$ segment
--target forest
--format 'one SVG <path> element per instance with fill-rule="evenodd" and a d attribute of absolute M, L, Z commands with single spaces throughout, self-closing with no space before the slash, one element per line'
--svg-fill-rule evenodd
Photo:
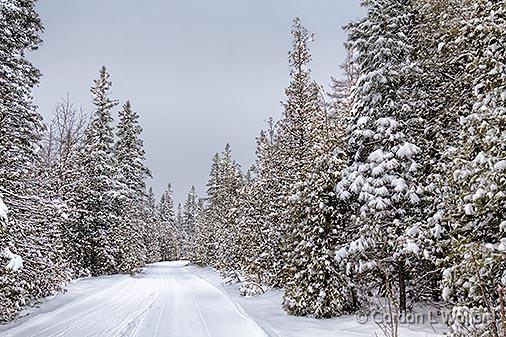
<path fill-rule="evenodd" d="M 398 336 L 399 319 L 422 303 L 449 311 L 447 336 L 501 337 L 506 333 L 506 5 L 502 0 L 363 0 L 367 16 L 345 26 L 347 58 L 328 89 L 311 79 L 312 32 L 296 17 L 291 28 L 292 48 L 287 56 L 290 71 L 280 120 L 271 119 L 257 137 L 256 161 L 245 170 L 235 160 L 230 143 L 212 157 L 206 193 L 200 197 L 193 186 L 183 204 L 175 205 L 171 184 L 158 199 L 149 186 L 150 171 L 146 164 L 141 127 L 132 91 L 132 101 L 119 102 L 110 96 L 112 81 L 106 67 L 101 67 L 89 93 L 95 110 L 89 116 L 72 103 L 69 97 L 59 102 L 52 120 L 44 121 L 33 102 L 32 92 L 41 75 L 25 56 L 41 44 L 43 26 L 32 0 L 0 0 L 0 322 L 13 321 L 22 309 L 45 297 L 63 291 L 67 283 L 82 277 L 138 273 L 145 265 L 159 261 L 188 260 L 195 265 L 215 268 L 228 283 L 242 282 L 241 295 L 257 296 L 271 289 L 284 289 L 282 307 L 289 315 L 329 318 L 382 308 L 396 318 L 383 328 L 386 336 Z"/>

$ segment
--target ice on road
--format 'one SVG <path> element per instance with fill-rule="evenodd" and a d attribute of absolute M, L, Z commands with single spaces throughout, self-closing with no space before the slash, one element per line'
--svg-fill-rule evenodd
<path fill-rule="evenodd" d="M 202 336 L 231 337 L 249 337 L 266 336 L 262 329 L 219 289 L 185 269 L 185 262 L 163 262 L 150 265 L 135 277 L 125 276 L 107 277 L 80 281 L 70 287 L 85 287 L 72 297 L 72 288 L 69 294 L 59 295 L 49 302 L 68 296 L 71 300 L 61 301 L 61 305 L 54 305 L 44 309 L 44 305 L 26 318 L 0 332 L 1 336 L 33 337 L 60 336 L 80 337 L 85 336 L 155 336 L 198 337 Z M 91 284 L 78 286 L 87 282 Z"/>

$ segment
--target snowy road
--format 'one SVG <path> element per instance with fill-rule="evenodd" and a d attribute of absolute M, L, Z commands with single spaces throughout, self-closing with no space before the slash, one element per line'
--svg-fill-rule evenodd
<path fill-rule="evenodd" d="M 88 280 L 82 281 L 72 285 L 68 294 L 60 295 L 48 302 L 57 301 L 52 305 L 44 306 L 15 325 L 0 330 L 0 336 L 37 337 L 70 336 L 74 337 L 89 336 L 129 336 L 198 337 L 202 336 L 231 337 L 249 337 L 266 336 L 262 329 L 238 307 L 219 289 L 185 269 L 185 262 L 163 262 L 148 266 L 139 274 L 134 277 L 124 276 L 105 277 L 79 287 L 79 283 L 86 284 Z M 72 288 L 78 288 L 72 295 Z"/>

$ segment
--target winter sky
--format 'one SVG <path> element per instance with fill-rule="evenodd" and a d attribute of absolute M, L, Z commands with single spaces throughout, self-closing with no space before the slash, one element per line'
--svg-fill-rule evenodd
<path fill-rule="evenodd" d="M 138 1 L 134 0 L 40 0 L 37 6 L 45 28 L 44 41 L 39 50 L 30 55 L 32 62 L 44 73 L 40 85 L 35 91 L 35 101 L 44 117 L 48 119 L 54 109 L 55 103 L 69 91 L 72 102 L 91 112 L 91 99 L 89 89 L 102 64 L 108 66 L 113 83 L 112 97 L 123 101 L 130 99 L 135 110 L 140 114 L 148 164 L 155 178 L 150 182 L 158 196 L 169 181 L 174 185 L 176 202 L 182 202 L 190 186 L 194 184 L 202 196 L 208 177 L 211 157 L 230 141 L 235 158 L 245 169 L 254 162 L 255 154 L 255 139 L 269 116 L 280 117 L 282 109 L 280 103 L 289 80 L 287 55 L 291 42 L 290 29 L 292 18 L 300 16 L 303 23 L 317 35 L 312 46 L 313 57 L 312 68 L 314 79 L 328 88 L 331 76 L 340 75 L 339 66 L 344 57 L 343 43 L 346 35 L 341 26 L 360 17 L 363 13 L 358 0 L 165 0 Z"/>

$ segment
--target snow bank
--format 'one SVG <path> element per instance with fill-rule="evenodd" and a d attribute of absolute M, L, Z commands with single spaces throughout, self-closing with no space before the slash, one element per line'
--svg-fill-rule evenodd
<path fill-rule="evenodd" d="M 270 290 L 259 296 L 247 298 L 240 296 L 241 284 L 223 285 L 223 280 L 216 271 L 211 268 L 202 268 L 188 265 L 187 270 L 219 288 L 224 292 L 265 330 L 269 336 L 284 337 L 359 337 L 368 337 L 383 336 L 380 327 L 369 318 L 365 323 L 360 323 L 362 317 L 345 316 L 329 319 L 317 319 L 309 317 L 302 317 L 290 316 L 282 309 L 283 295 L 283 290 Z M 428 323 L 423 325 L 402 324 L 400 330 L 400 336 L 407 337 L 442 337 L 447 327 L 440 324 L 432 325 Z"/>

